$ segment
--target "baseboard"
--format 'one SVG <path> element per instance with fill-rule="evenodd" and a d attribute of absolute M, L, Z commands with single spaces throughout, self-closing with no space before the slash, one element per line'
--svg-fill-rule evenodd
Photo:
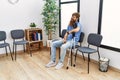
<path fill-rule="evenodd" d="M 17 50 L 17 54 L 22 53 L 24 53 L 24 51 L 23 50 L 19 50 L 18 52 Z M 0 56 L 5 56 L 7 54 L 5 53 L 1 53 Z M 29 53 L 26 51 L 25 51 L 25 53 Z M 10 54 L 9 52 L 8 55 Z"/>

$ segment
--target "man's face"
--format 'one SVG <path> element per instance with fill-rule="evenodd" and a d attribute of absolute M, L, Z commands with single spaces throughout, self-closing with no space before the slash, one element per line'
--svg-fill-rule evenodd
<path fill-rule="evenodd" d="M 72 16 L 71 18 L 72 19 L 70 20 L 75 22 L 77 20 L 76 16 Z"/>

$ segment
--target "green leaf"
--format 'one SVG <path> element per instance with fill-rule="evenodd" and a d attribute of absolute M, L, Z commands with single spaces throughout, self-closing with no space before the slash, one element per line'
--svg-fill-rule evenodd
<path fill-rule="evenodd" d="M 42 13 L 41 13 L 43 16 L 42 20 L 44 24 L 44 28 L 46 33 L 48 33 L 48 31 L 49 29 L 53 31 L 54 32 L 56 28 L 57 27 L 58 27 L 59 19 L 59 8 L 57 4 L 56 5 L 56 0 L 42 0 L 45 1 L 45 4 L 44 4 Z M 57 25 L 58 26 L 56 26 L 56 25 Z"/>

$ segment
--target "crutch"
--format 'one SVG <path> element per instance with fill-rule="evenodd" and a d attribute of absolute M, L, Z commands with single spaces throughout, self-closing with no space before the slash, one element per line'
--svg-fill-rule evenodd
<path fill-rule="evenodd" d="M 76 47 L 78 46 L 75 45 L 75 41 L 74 43 L 74 47 L 73 51 L 74 49 L 73 54 L 74 52 L 73 59 L 74 57 L 73 61 L 73 65 L 75 68 L 76 62 L 76 58 L 78 49 Z"/>
<path fill-rule="evenodd" d="M 68 69 L 70 64 L 71 56 L 72 54 L 71 53 L 72 49 L 70 49 L 68 57 L 68 60 L 66 69 Z"/>
<path fill-rule="evenodd" d="M 75 39 L 73 38 L 72 42 L 73 40 L 73 48 L 71 43 L 71 47 L 69 49 L 71 50 L 69 52 L 67 65 L 66 69 L 68 69 L 70 64 L 70 59 L 72 61 L 72 57 L 71 59 L 72 55 L 72 47 L 74 50 L 75 46 Z M 71 63 L 72 66 L 72 62 Z"/>
<path fill-rule="evenodd" d="M 76 58 L 78 49 L 74 50 L 76 51 L 74 54 L 74 58 L 73 61 L 74 59 L 73 64 L 74 68 L 76 65 Z"/>

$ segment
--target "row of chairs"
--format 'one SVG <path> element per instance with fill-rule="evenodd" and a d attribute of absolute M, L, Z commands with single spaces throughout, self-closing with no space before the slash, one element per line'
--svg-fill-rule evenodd
<path fill-rule="evenodd" d="M 87 39 L 88 45 L 89 46 L 85 47 L 81 46 L 81 44 L 83 41 L 84 36 L 84 32 L 82 32 L 80 36 L 80 40 L 79 41 L 80 45 L 76 45 L 70 49 L 73 49 L 76 48 L 77 49 L 75 55 L 73 56 L 75 56 L 74 60 L 75 58 L 74 63 L 74 67 L 76 65 L 76 61 L 77 53 L 78 51 L 82 53 L 83 57 L 84 61 L 85 60 L 84 55 L 84 53 L 88 54 L 88 74 L 89 72 L 89 66 L 90 58 L 90 54 L 95 53 L 97 52 L 98 54 L 99 59 L 98 57 L 99 60 L 100 58 L 99 49 L 99 47 L 101 43 L 102 39 L 102 35 L 97 34 L 93 33 L 91 33 L 89 34 Z M 17 45 L 23 45 L 24 49 L 24 53 L 25 51 L 25 44 L 29 43 L 25 40 L 24 39 L 24 30 L 20 29 L 18 30 L 12 30 L 11 32 L 11 36 L 13 39 L 13 53 L 15 53 L 15 61 L 16 59 L 16 53 Z M 11 51 L 10 44 L 5 41 L 6 39 L 6 32 L 4 31 L 0 31 L 0 41 L 3 41 L 3 43 L 0 43 L 0 48 L 5 48 L 6 52 L 6 55 L 8 55 L 7 51 L 7 47 L 9 47 L 10 52 L 12 60 L 13 60 L 12 52 Z M 96 46 L 98 48 L 96 49 L 90 48 L 90 45 Z M 63 37 L 66 32 L 66 30 L 63 30 L 62 33 L 62 39 Z M 71 58 L 70 56 L 71 60 L 71 66 L 72 64 L 72 50 L 71 51 Z M 20 39 L 22 40 L 17 40 Z M 59 54 L 60 56 L 60 53 Z"/>
<path fill-rule="evenodd" d="M 100 59 L 99 48 L 99 47 L 101 44 L 102 39 L 102 35 L 94 33 L 90 33 L 88 36 L 87 40 L 88 46 L 82 46 L 82 43 L 84 39 L 85 34 L 83 33 L 85 32 L 81 32 L 80 39 L 79 38 L 79 43 L 80 45 L 71 46 L 73 47 L 71 48 L 69 53 L 67 66 L 66 69 L 70 68 L 69 67 L 69 63 L 71 62 L 71 67 L 72 65 L 72 56 L 73 54 L 72 49 L 77 51 L 74 53 L 74 64 L 73 65 L 75 68 L 76 64 L 76 59 L 78 51 L 81 52 L 84 60 L 85 61 L 84 53 L 88 54 L 88 60 L 87 58 L 88 62 L 88 74 L 89 72 L 89 66 L 90 58 L 90 54 L 94 53 L 98 53 L 98 61 Z M 61 38 L 63 38 L 66 32 L 66 29 L 63 29 L 61 34 Z M 95 48 L 90 48 L 90 45 L 97 47 Z M 60 57 L 60 49 L 59 51 L 59 59 Z M 54 39 L 53 41 L 55 41 Z"/>
<path fill-rule="evenodd" d="M 25 35 L 24 34 L 24 30 L 20 29 L 16 29 L 18 30 L 11 30 L 11 36 L 13 40 L 13 55 L 15 52 L 15 59 L 16 61 L 16 57 L 17 45 L 23 45 L 24 51 L 25 53 L 25 44 L 26 44 L 29 42 L 24 39 Z M 6 32 L 4 31 L 0 31 L 0 39 L 1 43 L 0 44 L 0 48 L 5 48 L 6 54 L 7 55 L 8 55 L 7 51 L 7 47 L 9 47 L 10 54 L 13 61 L 12 51 L 11 53 L 11 51 L 10 44 L 6 42 Z"/>

